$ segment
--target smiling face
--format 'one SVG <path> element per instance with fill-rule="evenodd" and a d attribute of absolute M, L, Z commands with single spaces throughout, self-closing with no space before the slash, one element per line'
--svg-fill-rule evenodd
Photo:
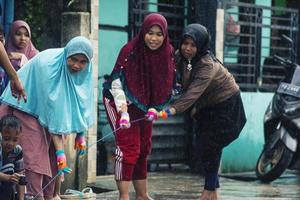
<path fill-rule="evenodd" d="M 180 50 L 182 55 L 188 60 L 192 60 L 195 56 L 197 52 L 197 48 L 195 43 L 193 39 L 189 37 L 185 38 L 181 45 L 181 46 Z"/>
<path fill-rule="evenodd" d="M 10 127 L 4 127 L 2 130 L 1 135 L 2 133 L 2 144 L 3 152 L 7 154 L 8 153 L 12 151 L 16 146 L 20 136 L 20 130 Z"/>
<path fill-rule="evenodd" d="M 160 48 L 162 45 L 164 41 L 164 37 L 163 33 L 161 29 L 158 25 L 155 25 L 151 27 L 149 31 L 145 34 L 144 39 L 146 44 L 148 48 L 152 50 L 156 50 Z"/>
<path fill-rule="evenodd" d="M 30 40 L 30 38 L 28 30 L 24 27 L 20 27 L 15 33 L 13 36 L 13 38 L 14 44 L 17 48 L 22 49 L 26 47 Z"/>
<path fill-rule="evenodd" d="M 84 69 L 86 66 L 88 62 L 88 60 L 85 55 L 81 54 L 76 54 L 69 56 L 67 59 L 67 63 L 68 67 L 71 72 L 72 73 L 76 73 Z"/>

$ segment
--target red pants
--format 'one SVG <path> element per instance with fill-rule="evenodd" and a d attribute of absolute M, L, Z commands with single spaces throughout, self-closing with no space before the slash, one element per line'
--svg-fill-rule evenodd
<path fill-rule="evenodd" d="M 119 123 L 120 115 L 116 111 L 114 104 L 104 97 L 104 104 L 106 111 L 108 120 L 113 130 L 118 130 L 114 133 L 116 142 L 115 161 L 115 179 L 120 181 L 124 181 L 139 180 L 146 179 L 147 175 L 147 156 L 151 153 L 152 141 L 151 142 L 152 135 L 152 122 L 144 120 L 139 120 L 145 117 L 145 113 L 132 104 L 128 108 L 128 112 L 130 117 L 131 127 L 127 129 L 119 129 Z M 139 121 L 134 122 L 135 120 Z"/>

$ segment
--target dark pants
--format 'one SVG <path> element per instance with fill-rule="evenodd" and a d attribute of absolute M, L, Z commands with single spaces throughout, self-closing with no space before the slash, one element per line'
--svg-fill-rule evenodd
<path fill-rule="evenodd" d="M 214 190 L 219 186 L 217 173 L 219 168 L 222 153 L 222 149 L 228 145 L 233 141 L 238 138 L 239 135 L 246 122 L 246 118 L 240 93 L 237 93 L 225 101 L 210 107 L 205 108 L 200 110 L 198 115 L 196 116 L 198 129 L 197 133 L 197 137 L 199 137 L 201 152 L 201 157 L 204 168 L 205 178 L 205 189 L 210 190 Z"/>
<path fill-rule="evenodd" d="M 13 183 L 3 182 L 2 182 L 0 186 L 0 200 L 12 200 L 16 199 L 14 197 L 15 191 L 15 187 Z"/>

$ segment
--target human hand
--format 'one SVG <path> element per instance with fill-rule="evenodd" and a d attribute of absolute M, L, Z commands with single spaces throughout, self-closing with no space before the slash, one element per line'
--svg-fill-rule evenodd
<path fill-rule="evenodd" d="M 126 129 L 130 127 L 131 126 L 130 122 L 130 118 L 128 112 L 122 112 L 121 115 L 121 117 L 119 121 L 119 124 L 122 129 Z"/>
<path fill-rule="evenodd" d="M 74 149 L 77 150 L 79 156 L 80 155 L 84 155 L 86 152 L 86 144 L 85 137 L 83 132 L 79 133 L 77 133 L 75 140 Z"/>
<path fill-rule="evenodd" d="M 21 186 L 23 186 L 27 185 L 27 183 L 26 176 L 23 174 L 18 174 L 19 176 L 19 180 L 18 184 Z"/>
<path fill-rule="evenodd" d="M 123 103 L 120 107 L 120 111 L 121 113 L 124 112 L 128 112 L 128 108 L 127 104 Z"/>
<path fill-rule="evenodd" d="M 164 109 L 158 113 L 158 117 L 159 117 L 163 119 L 167 119 L 169 116 L 174 115 L 176 114 L 176 110 L 174 108 L 170 107 Z"/>
<path fill-rule="evenodd" d="M 10 84 L 12 95 L 13 97 L 17 98 L 18 102 L 20 101 L 23 96 L 24 102 L 27 102 L 27 98 L 26 93 L 22 84 L 19 79 L 17 75 L 13 77 L 11 77 Z"/>
<path fill-rule="evenodd" d="M 148 109 L 148 111 L 146 115 L 146 120 L 149 121 L 153 121 L 158 119 L 158 113 L 156 109 L 152 108 L 149 108 L 151 109 Z"/>
<path fill-rule="evenodd" d="M 23 54 L 24 56 L 24 54 L 17 52 L 10 52 L 8 55 L 9 59 L 12 60 L 21 60 L 22 56 Z"/>
<path fill-rule="evenodd" d="M 17 173 L 15 173 L 11 175 L 7 175 L 7 181 L 13 183 L 18 184 L 19 182 L 19 178 L 20 180 L 21 175 Z"/>
<path fill-rule="evenodd" d="M 182 85 L 178 83 L 176 83 L 176 84 L 172 91 L 172 95 L 175 95 L 173 96 L 180 94 L 182 90 Z"/>
<path fill-rule="evenodd" d="M 64 151 L 65 150 L 60 149 L 62 150 L 57 150 L 56 153 L 57 158 L 58 174 L 63 175 L 61 174 L 70 173 L 73 171 L 68 167 L 67 166 L 66 157 Z"/>

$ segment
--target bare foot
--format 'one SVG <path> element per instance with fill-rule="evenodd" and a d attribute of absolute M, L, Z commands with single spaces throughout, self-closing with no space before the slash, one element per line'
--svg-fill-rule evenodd
<path fill-rule="evenodd" d="M 214 191 L 204 190 L 201 195 L 200 200 L 218 200 L 217 190 Z"/>
<path fill-rule="evenodd" d="M 53 197 L 53 200 L 61 200 L 60 196 L 58 195 L 57 195 Z"/>
<path fill-rule="evenodd" d="M 153 200 L 155 199 L 151 198 L 148 194 L 146 197 L 137 197 L 136 200 Z"/>
<path fill-rule="evenodd" d="M 155 200 L 149 196 L 148 195 L 148 200 Z"/>

